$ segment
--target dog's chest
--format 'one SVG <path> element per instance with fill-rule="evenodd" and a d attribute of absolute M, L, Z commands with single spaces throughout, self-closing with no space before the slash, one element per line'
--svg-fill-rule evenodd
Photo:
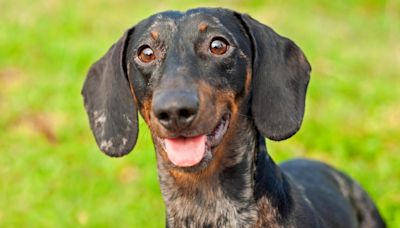
<path fill-rule="evenodd" d="M 200 202 L 197 200 L 189 202 L 181 198 L 174 201 L 166 202 L 167 212 L 167 219 L 168 227 L 218 227 L 263 228 L 283 228 L 282 220 L 278 212 L 277 208 L 272 207 L 267 198 L 261 198 L 257 203 L 233 202 L 221 195 L 219 198 L 215 197 L 212 201 L 206 202 Z"/>
<path fill-rule="evenodd" d="M 278 212 L 277 208 L 272 207 L 269 201 L 266 197 L 262 197 L 257 203 L 258 209 L 258 217 L 259 217 L 257 222 L 254 226 L 254 228 L 279 228 L 284 227 L 278 221 L 282 219 L 281 218 Z"/>
<path fill-rule="evenodd" d="M 250 206 L 247 208 L 242 208 L 238 209 L 237 206 L 228 200 L 224 199 L 220 199 L 213 202 L 202 204 L 204 205 L 193 204 L 179 200 L 173 202 L 169 202 L 167 206 L 167 222 L 170 227 L 244 227 L 253 227 L 254 222 L 257 220 L 257 212 L 255 206 Z"/>

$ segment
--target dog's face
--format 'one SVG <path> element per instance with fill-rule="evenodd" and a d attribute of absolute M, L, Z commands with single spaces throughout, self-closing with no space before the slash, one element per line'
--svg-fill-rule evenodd
<path fill-rule="evenodd" d="M 155 15 L 139 23 L 131 36 L 127 50 L 128 74 L 131 82 L 140 82 L 131 84 L 136 98 L 136 103 L 142 116 L 151 129 L 155 143 L 161 145 L 160 152 L 166 163 L 171 163 L 178 167 L 204 166 L 212 160 L 214 150 L 223 139 L 228 129 L 231 118 L 238 110 L 238 105 L 248 92 L 251 80 L 251 44 L 244 28 L 233 14 L 229 14 L 225 11 L 212 11 L 194 10 L 184 13 L 168 12 Z"/>
<path fill-rule="evenodd" d="M 137 109 L 151 130 L 156 148 L 163 161 L 173 168 L 197 171 L 206 167 L 216 158 L 222 159 L 224 151 L 220 150 L 221 145 L 230 143 L 246 115 L 251 115 L 258 130 L 266 137 L 276 140 L 281 140 L 291 136 L 299 129 L 303 115 L 305 93 L 309 79 L 310 67 L 302 52 L 293 42 L 276 34 L 271 29 L 246 16 L 226 9 L 199 8 L 182 13 L 170 11 L 154 15 L 128 30 L 103 58 L 94 64 L 89 72 L 82 92 L 93 131 L 100 149 L 110 156 L 121 156 L 129 152 L 135 144 L 137 135 Z"/>

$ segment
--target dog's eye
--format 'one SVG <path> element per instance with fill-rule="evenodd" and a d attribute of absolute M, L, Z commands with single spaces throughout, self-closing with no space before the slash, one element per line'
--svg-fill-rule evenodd
<path fill-rule="evenodd" d="M 224 54 L 227 50 L 227 46 L 229 46 L 223 40 L 219 39 L 216 39 L 212 41 L 210 45 L 210 51 L 215 54 L 220 55 Z"/>
<path fill-rule="evenodd" d="M 146 62 L 150 62 L 154 60 L 155 58 L 155 56 L 153 51 L 150 47 L 146 47 L 142 49 L 139 55 L 139 57 L 142 61 L 148 63 Z"/>

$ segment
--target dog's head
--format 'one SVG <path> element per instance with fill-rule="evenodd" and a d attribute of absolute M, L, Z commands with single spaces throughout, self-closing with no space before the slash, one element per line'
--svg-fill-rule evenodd
<path fill-rule="evenodd" d="M 100 150 L 110 156 L 118 157 L 129 153 L 135 145 L 138 133 L 138 110 L 149 126 L 155 143 L 161 148 L 159 152 L 166 161 L 180 167 L 187 167 L 209 162 L 212 158 L 214 149 L 225 140 L 224 136 L 235 129 L 229 127 L 231 123 L 240 121 L 239 116 L 251 115 L 258 130 L 263 136 L 275 140 L 282 140 L 290 137 L 299 130 L 303 117 L 305 102 L 305 96 L 311 68 L 303 53 L 291 40 L 281 37 L 270 28 L 258 22 L 247 15 L 220 8 L 199 8 L 182 13 L 170 11 L 157 14 L 145 19 L 129 30 L 113 45 L 105 55 L 90 68 L 82 92 L 91 127 Z"/>

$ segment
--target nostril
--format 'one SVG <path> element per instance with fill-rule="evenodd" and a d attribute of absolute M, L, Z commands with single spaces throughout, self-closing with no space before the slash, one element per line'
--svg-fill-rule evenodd
<path fill-rule="evenodd" d="M 169 119 L 169 115 L 167 113 L 163 112 L 164 113 L 160 113 L 158 117 L 158 119 L 166 121 Z"/>
<path fill-rule="evenodd" d="M 192 115 L 188 110 L 184 109 L 182 111 L 181 109 L 179 113 L 180 117 L 187 118 L 188 118 Z"/>

